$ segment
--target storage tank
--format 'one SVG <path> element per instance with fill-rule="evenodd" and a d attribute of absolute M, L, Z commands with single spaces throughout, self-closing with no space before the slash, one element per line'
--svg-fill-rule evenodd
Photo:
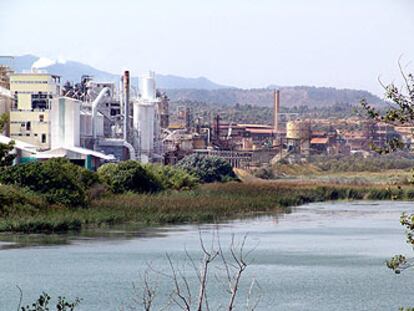
<path fill-rule="evenodd" d="M 286 138 L 289 139 L 293 139 L 300 140 L 309 139 L 310 135 L 310 126 L 309 122 L 307 122 L 298 120 L 296 121 L 291 121 L 287 122 L 286 129 Z"/>
<path fill-rule="evenodd" d="M 154 72 L 150 71 L 145 75 L 140 77 L 139 82 L 140 80 L 139 90 L 140 88 L 140 93 L 142 98 L 148 100 L 152 100 L 156 98 L 156 93 L 155 76 Z"/>
<path fill-rule="evenodd" d="M 90 112 L 86 112 L 82 111 L 80 113 L 80 133 L 81 137 L 87 137 L 91 138 L 92 136 L 92 116 Z M 103 137 L 104 135 L 104 118 L 102 114 L 98 112 L 96 118 L 96 133 L 97 137 Z"/>
<path fill-rule="evenodd" d="M 52 100 L 50 116 L 51 124 L 51 148 L 54 149 L 60 147 L 71 147 L 80 145 L 80 110 L 81 102 L 75 99 L 64 97 L 59 97 Z"/>
<path fill-rule="evenodd" d="M 154 146 L 154 135 L 155 107 L 154 103 L 150 102 L 134 101 L 133 124 L 133 128 L 137 131 L 140 138 L 141 160 L 142 162 L 147 163 L 151 157 L 153 152 Z"/>

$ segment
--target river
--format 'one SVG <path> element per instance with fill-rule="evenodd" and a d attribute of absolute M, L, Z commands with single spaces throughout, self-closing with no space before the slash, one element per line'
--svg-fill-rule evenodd
<path fill-rule="evenodd" d="M 413 202 L 327 202 L 306 205 L 294 208 L 290 214 L 272 216 L 268 215 L 228 222 L 222 224 L 197 226 L 191 225 L 157 228 L 115 228 L 83 233 L 79 235 L 41 236 L 0 235 L 0 281 L 0 311 L 16 310 L 19 299 L 18 285 L 24 291 L 23 302 L 30 303 L 44 290 L 54 298 L 63 294 L 69 298 L 79 297 L 83 299 L 78 310 L 83 311 L 127 310 L 140 288 L 142 273 L 149 270 L 150 284 L 157 284 L 157 302 L 164 303 L 172 283 L 160 273 L 168 272 L 167 252 L 176 266 L 189 280 L 191 287 L 195 282 L 195 272 L 186 264 L 186 250 L 195 260 L 200 253 L 199 231 L 208 246 L 214 232 L 218 232 L 223 248 L 227 249 L 232 236 L 239 241 L 247 233 L 246 250 L 253 250 L 249 263 L 242 280 L 242 288 L 236 310 L 244 310 L 246 290 L 253 279 L 257 282 L 250 300 L 261 297 L 257 310 L 321 311 L 344 310 L 348 311 L 365 310 L 387 311 L 398 310 L 399 306 L 414 306 L 414 271 L 407 271 L 397 276 L 383 264 L 392 254 L 403 253 L 410 255 L 412 251 L 405 243 L 404 230 L 399 224 L 400 212 L 411 211 Z M 212 266 L 208 294 L 212 305 L 228 300 L 222 283 L 224 273 L 219 261 Z M 171 305 L 168 310 L 177 310 Z"/>

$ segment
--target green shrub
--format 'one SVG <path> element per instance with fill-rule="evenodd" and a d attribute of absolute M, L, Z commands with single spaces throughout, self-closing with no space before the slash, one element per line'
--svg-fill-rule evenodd
<path fill-rule="evenodd" d="M 185 170 L 196 175 L 200 180 L 206 183 L 215 182 L 224 182 L 236 179 L 236 177 L 231 166 L 227 161 L 222 158 L 218 157 L 213 157 L 205 156 L 197 154 L 193 154 L 186 157 L 177 163 L 177 167 Z"/>
<path fill-rule="evenodd" d="M 275 175 L 271 167 L 262 167 L 254 171 L 253 175 L 258 178 L 267 180 L 274 179 L 275 179 Z"/>
<path fill-rule="evenodd" d="M 52 204 L 61 204 L 67 206 L 85 206 L 87 202 L 85 192 L 85 190 L 98 180 L 92 173 L 81 167 L 71 163 L 67 160 L 62 158 L 56 158 L 43 162 L 32 162 L 5 168 L 0 171 L 0 182 L 11 185 L 16 185 L 21 187 L 25 187 L 30 190 L 36 192 L 41 193 L 48 202 Z"/>
<path fill-rule="evenodd" d="M 194 188 L 198 183 L 198 178 L 194 175 L 182 169 L 168 165 L 153 165 L 149 164 L 145 166 L 146 170 L 156 178 L 161 185 L 163 189 L 170 189 L 175 190 L 190 189 Z"/>
<path fill-rule="evenodd" d="M 24 188 L 20 188 L 13 186 L 4 185 L 0 185 L 0 217 L 6 217 L 12 214 L 24 214 L 26 215 L 33 211 L 37 210 L 47 205 L 47 203 L 42 197 L 35 193 L 29 190 Z"/>
<path fill-rule="evenodd" d="M 98 169 L 98 174 L 99 180 L 107 186 L 112 193 L 123 193 L 131 191 L 139 193 L 144 192 L 156 192 L 162 189 L 162 185 L 153 173 L 148 171 L 146 168 L 137 161 L 130 160 L 122 162 L 105 164 Z"/>

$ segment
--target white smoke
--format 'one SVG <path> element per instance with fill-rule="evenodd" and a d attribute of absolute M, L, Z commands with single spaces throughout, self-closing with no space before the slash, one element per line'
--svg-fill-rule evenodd
<path fill-rule="evenodd" d="M 47 67 L 52 65 L 56 63 L 56 61 L 45 57 L 41 57 L 35 61 L 32 65 L 32 70 L 35 69 L 39 69 Z"/>

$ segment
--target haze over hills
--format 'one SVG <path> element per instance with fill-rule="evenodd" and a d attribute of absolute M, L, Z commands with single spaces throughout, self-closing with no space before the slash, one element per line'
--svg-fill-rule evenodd
<path fill-rule="evenodd" d="M 191 101 L 204 102 L 210 104 L 230 105 L 239 104 L 243 105 L 248 104 L 255 106 L 271 106 L 273 101 L 272 93 L 275 88 L 281 89 L 281 102 L 283 106 L 291 107 L 306 105 L 310 107 L 320 107 L 329 106 L 340 103 L 357 104 L 362 98 L 366 98 L 370 104 L 380 104 L 384 102 L 378 97 L 367 91 L 362 90 L 344 89 L 338 89 L 330 87 L 296 86 L 281 87 L 272 85 L 265 88 L 255 89 L 241 89 L 221 85 L 209 80 L 205 77 L 193 78 L 188 78 L 171 75 L 156 74 L 157 85 L 160 89 L 165 90 L 172 101 Z M 18 56 L 12 61 L 7 62 L 18 72 L 28 71 L 33 67 L 45 70 L 50 73 L 62 76 L 62 81 L 69 81 L 76 82 L 80 81 L 80 77 L 85 74 L 93 76 L 96 81 L 111 81 L 118 82 L 121 73 L 115 74 L 103 71 L 83 63 L 72 61 L 56 61 L 31 55 L 25 55 L 23 56 Z M 136 86 L 138 83 L 138 77 L 132 77 L 132 84 Z"/>
<path fill-rule="evenodd" d="M 46 71 L 52 74 L 60 75 L 63 81 L 79 82 L 82 75 L 88 75 L 93 76 L 96 81 L 119 81 L 120 75 L 123 73 L 115 74 L 103 71 L 83 63 L 72 61 L 56 61 L 45 58 L 40 58 L 33 55 L 24 55 L 22 56 L 18 56 L 12 61 L 7 61 L 7 64 L 11 66 L 15 71 L 20 72 L 31 70 L 32 66 Z M 218 89 L 226 87 L 213 82 L 204 77 L 192 78 L 186 78 L 173 75 L 168 75 L 156 74 L 157 86 L 164 89 L 179 88 L 212 89 Z M 137 86 L 138 81 L 138 77 L 133 77 L 131 82 Z M 5 63 L 3 59 L 1 63 Z"/>

